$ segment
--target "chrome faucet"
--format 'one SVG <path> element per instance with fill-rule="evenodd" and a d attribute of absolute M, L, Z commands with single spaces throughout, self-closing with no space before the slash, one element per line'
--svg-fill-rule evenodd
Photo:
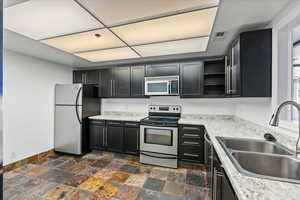
<path fill-rule="evenodd" d="M 272 126 L 276 126 L 276 128 L 279 124 L 279 115 L 282 108 L 288 105 L 292 105 L 293 106 L 298 110 L 299 118 L 299 134 L 298 139 L 296 145 L 296 147 L 295 156 L 298 157 L 300 156 L 300 149 L 299 145 L 300 139 L 300 106 L 297 102 L 293 101 L 286 101 L 282 103 L 281 103 L 276 110 L 274 114 L 273 114 L 269 123 Z"/>

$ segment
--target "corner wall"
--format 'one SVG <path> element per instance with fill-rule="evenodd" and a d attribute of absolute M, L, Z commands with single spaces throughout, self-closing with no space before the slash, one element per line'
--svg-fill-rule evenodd
<path fill-rule="evenodd" d="M 4 56 L 4 95 L 3 99 L 4 111 L 4 117 L 3 121 L 4 131 L 4 165 L 5 165 L 48 150 L 53 149 L 54 143 L 54 85 L 57 83 L 72 83 L 72 67 L 66 66 L 28 56 L 11 51 L 5 49 Z"/>

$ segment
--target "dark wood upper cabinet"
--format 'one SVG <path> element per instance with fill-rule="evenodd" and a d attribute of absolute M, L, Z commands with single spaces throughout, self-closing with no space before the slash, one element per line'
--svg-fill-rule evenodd
<path fill-rule="evenodd" d="M 113 74 L 111 69 L 101 69 L 99 73 L 100 78 L 99 79 L 99 97 L 113 97 L 113 83 L 112 76 Z"/>
<path fill-rule="evenodd" d="M 146 68 L 146 76 L 150 77 L 153 76 L 168 76 L 179 75 L 179 63 L 170 63 L 166 64 L 159 64 L 147 65 Z"/>
<path fill-rule="evenodd" d="M 83 78 L 84 71 L 73 71 L 73 83 L 83 83 L 84 81 L 84 76 Z"/>
<path fill-rule="evenodd" d="M 130 97 L 130 67 L 115 67 L 117 68 L 113 68 L 113 96 L 116 97 Z"/>
<path fill-rule="evenodd" d="M 77 83 L 90 84 L 98 84 L 99 80 L 99 71 L 95 70 L 89 70 L 87 71 L 73 71 L 73 83 Z"/>
<path fill-rule="evenodd" d="M 99 71 L 97 70 L 88 70 L 90 71 L 86 71 L 85 74 L 85 83 L 88 84 L 98 84 L 99 82 Z"/>
<path fill-rule="evenodd" d="M 244 97 L 271 97 L 272 65 L 272 29 L 266 29 L 264 30 L 259 30 L 241 33 L 238 39 L 234 41 L 231 47 L 230 53 L 231 63 L 231 73 L 230 80 L 232 95 L 238 95 Z"/>
<path fill-rule="evenodd" d="M 199 97 L 203 95 L 203 74 L 204 70 L 203 65 L 204 67 L 203 62 L 196 62 L 192 63 L 182 63 L 180 66 L 180 77 L 181 97 Z"/>
<path fill-rule="evenodd" d="M 145 67 L 143 66 L 132 66 L 131 69 L 131 97 L 144 97 L 144 85 Z"/>

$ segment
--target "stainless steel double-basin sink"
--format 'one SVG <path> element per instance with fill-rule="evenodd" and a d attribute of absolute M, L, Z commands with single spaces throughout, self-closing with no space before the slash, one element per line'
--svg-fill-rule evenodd
<path fill-rule="evenodd" d="M 217 139 L 231 160 L 234 165 L 241 174 L 254 177 L 275 180 L 300 184 L 300 159 L 296 158 L 290 150 L 283 146 L 277 143 L 263 140 L 255 139 L 234 138 L 226 137 L 217 137 Z"/>

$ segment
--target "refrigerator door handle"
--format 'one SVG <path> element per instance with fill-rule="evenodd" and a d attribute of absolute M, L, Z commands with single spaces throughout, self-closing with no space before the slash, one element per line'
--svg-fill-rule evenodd
<path fill-rule="evenodd" d="M 80 89 L 78 91 L 77 95 L 76 95 L 75 108 L 77 118 L 80 124 L 82 124 L 82 120 L 81 122 L 80 117 L 78 111 L 78 104 L 79 96 L 82 90 L 82 87 L 80 87 Z"/>

